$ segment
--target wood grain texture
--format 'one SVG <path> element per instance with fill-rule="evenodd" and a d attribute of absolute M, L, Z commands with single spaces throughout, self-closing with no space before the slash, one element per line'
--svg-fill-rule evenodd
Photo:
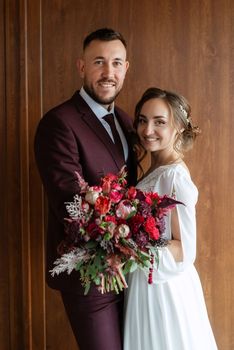
<path fill-rule="evenodd" d="M 65 314 L 59 293 L 47 288 L 44 281 L 44 253 L 46 210 L 46 203 L 34 159 L 33 144 L 35 129 L 42 114 L 52 107 L 70 97 L 81 84 L 76 68 L 76 58 L 81 55 L 83 38 L 90 32 L 100 27 L 112 27 L 122 32 L 128 42 L 128 57 L 130 64 L 124 87 L 118 98 L 118 104 L 132 115 L 137 101 L 146 88 L 154 86 L 177 91 L 188 98 L 192 106 L 192 117 L 203 131 L 194 148 L 185 157 L 200 193 L 197 208 L 198 236 L 197 266 L 202 282 L 211 323 L 220 349 L 229 350 L 234 348 L 233 324 L 234 320 L 233 299 L 234 280 L 233 243 L 234 226 L 233 165 L 234 153 L 233 142 L 234 124 L 232 103 L 234 99 L 234 3 L 230 0 L 177 0 L 143 0 L 118 0 L 87 1 L 83 0 L 36 0 L 9 0 L 0 3 L 0 35 L 5 39 L 0 41 L 0 108 L 2 116 L 0 123 L 1 167 L 0 192 L 4 200 L 0 205 L 0 224 L 4 245 L 0 245 L 0 259 L 5 263 L 0 278 L 0 347 L 4 350 L 77 349 L 72 333 Z M 17 208 L 12 218 L 12 210 L 17 204 Z"/>
<path fill-rule="evenodd" d="M 35 132 L 38 122 L 42 115 L 42 94 L 41 94 L 43 79 L 41 72 L 42 61 L 41 30 L 42 23 L 41 10 L 41 1 L 26 1 L 26 17 L 27 23 L 25 52 L 26 58 L 26 79 L 27 89 L 26 87 L 28 105 L 27 106 L 27 120 L 25 120 L 25 135 L 28 144 L 27 153 L 25 148 L 25 153 L 28 179 L 27 186 L 27 193 L 28 205 L 27 218 L 25 222 L 29 224 L 28 230 L 29 244 L 28 254 L 30 269 L 29 281 L 30 313 L 30 327 L 31 335 L 30 340 L 32 349 L 46 349 L 46 306 L 44 273 L 45 275 L 44 258 L 45 233 L 44 226 L 45 219 L 44 216 L 44 198 L 42 186 L 38 174 L 35 163 L 34 154 L 34 138 Z"/>
<path fill-rule="evenodd" d="M 19 132 L 20 108 L 20 98 L 19 94 L 20 88 L 20 52 L 19 48 L 20 42 L 19 37 L 20 27 L 19 8 L 17 0 L 5 3 L 4 15 L 5 13 L 5 111 L 5 129 L 6 157 L 4 166 L 6 178 L 4 203 L 5 207 L 4 213 L 5 215 L 5 229 L 7 235 L 5 245 L 6 252 L 5 261 L 8 274 L 7 286 L 8 292 L 7 300 L 9 309 L 8 314 L 9 319 L 7 335 L 10 349 L 20 349 L 19 345 L 24 346 L 23 325 L 22 290 L 22 280 L 21 251 L 22 247 L 21 234 L 21 205 L 20 162 Z"/>
<path fill-rule="evenodd" d="M 6 67 L 5 29 L 5 10 L 4 3 L 0 2 L 0 38 L 1 36 L 0 45 L 0 116 L 0 150 L 1 148 L 0 157 L 0 220 L 1 234 L 0 255 L 0 261 L 4 264 L 4 268 L 1 269 L 0 278 L 0 342 L 2 350 L 6 350 L 10 348 L 9 331 L 9 321 L 10 317 L 9 310 L 9 282 L 8 278 L 9 274 L 8 245 L 8 237 L 6 229 L 7 227 L 7 218 L 6 207 L 4 203 L 7 194 L 6 183 L 6 161 L 7 157 L 6 140 L 6 97 L 5 92 L 6 84 L 5 75 Z"/>

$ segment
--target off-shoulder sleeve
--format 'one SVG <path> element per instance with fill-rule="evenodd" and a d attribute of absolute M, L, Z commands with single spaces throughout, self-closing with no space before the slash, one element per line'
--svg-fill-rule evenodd
<path fill-rule="evenodd" d="M 177 205 L 177 209 L 183 252 L 183 261 L 178 263 L 175 260 L 168 248 L 161 248 L 159 252 L 159 265 L 155 273 L 154 281 L 156 282 L 164 281 L 178 274 L 179 274 L 192 264 L 194 263 L 196 255 L 196 213 L 195 208 L 197 200 L 198 194 L 197 188 L 193 183 L 188 172 L 180 167 L 180 168 L 164 172 L 158 180 L 157 185 L 157 190 L 162 194 L 166 194 L 170 195 L 174 193 L 177 200 L 182 202 L 185 205 Z M 171 238 L 171 217 L 169 213 L 166 219 L 166 230 L 165 235 L 169 238 Z"/>

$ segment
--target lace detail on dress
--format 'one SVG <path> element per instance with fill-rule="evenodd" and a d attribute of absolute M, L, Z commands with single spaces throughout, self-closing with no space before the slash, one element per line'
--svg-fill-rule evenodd
<path fill-rule="evenodd" d="M 169 172 L 178 168 L 181 169 L 190 179 L 190 175 L 186 169 L 180 164 L 171 164 L 169 165 L 164 165 L 159 167 L 155 169 L 150 173 L 138 182 L 137 187 L 144 191 L 153 191 L 155 187 L 155 183 L 157 177 L 158 178 L 164 173 Z M 172 195 L 174 193 L 168 193 L 168 195 Z"/>

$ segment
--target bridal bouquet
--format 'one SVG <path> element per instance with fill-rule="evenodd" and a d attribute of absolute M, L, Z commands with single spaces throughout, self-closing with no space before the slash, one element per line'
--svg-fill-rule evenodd
<path fill-rule="evenodd" d="M 164 229 L 164 215 L 179 202 L 165 195 L 161 196 L 153 192 L 145 193 L 135 187 L 127 187 L 126 172 L 124 167 L 117 175 L 109 174 L 102 178 L 100 186 L 90 186 L 77 174 L 80 187 L 80 193 L 75 195 L 73 201 L 65 203 L 68 216 L 65 220 L 65 238 L 57 248 L 61 256 L 54 263 L 55 267 L 50 271 L 52 276 L 65 272 L 69 274 L 74 270 L 79 271 L 81 282 L 85 289 L 84 294 L 88 293 L 91 283 L 95 284 L 102 294 L 113 290 L 117 293 L 127 287 L 125 276 L 128 272 L 132 272 L 139 266 L 149 269 L 149 283 L 152 283 L 152 259 L 157 257 L 157 248 L 166 245 L 166 241 L 162 237 Z"/>

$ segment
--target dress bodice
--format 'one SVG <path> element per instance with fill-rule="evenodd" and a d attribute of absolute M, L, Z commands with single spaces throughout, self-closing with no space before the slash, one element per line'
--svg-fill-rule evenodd
<path fill-rule="evenodd" d="M 183 203 L 176 205 L 176 207 L 179 223 L 181 240 L 183 252 L 183 262 L 176 262 L 173 257 L 168 248 L 163 248 L 159 250 L 160 258 L 159 266 L 155 274 L 155 281 L 163 281 L 169 279 L 171 274 L 180 273 L 189 266 L 194 263 L 196 255 L 196 216 L 195 207 L 197 202 L 198 194 L 197 188 L 193 182 L 187 169 L 180 164 L 170 164 L 172 165 L 161 166 L 150 173 L 138 183 L 137 187 L 144 191 L 151 191 L 156 192 L 160 195 L 174 196 L 175 199 Z M 169 211 L 165 217 L 165 230 L 163 234 L 163 238 L 168 239 L 172 239 L 171 224 L 171 212 Z"/>

